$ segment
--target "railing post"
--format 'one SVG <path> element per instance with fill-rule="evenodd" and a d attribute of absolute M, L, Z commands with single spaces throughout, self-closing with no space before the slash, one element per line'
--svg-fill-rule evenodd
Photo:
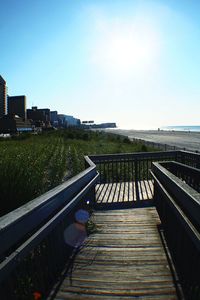
<path fill-rule="evenodd" d="M 135 165 L 135 180 L 136 194 L 136 201 L 139 201 L 140 200 L 139 193 L 138 178 L 138 162 L 136 158 L 134 163 Z"/>
<path fill-rule="evenodd" d="M 90 207 L 94 208 L 96 203 L 96 199 L 95 194 L 96 196 L 95 189 L 95 185 L 93 185 L 90 190 L 87 196 L 87 201 L 89 201 L 89 203 L 86 203 L 90 205 Z"/>

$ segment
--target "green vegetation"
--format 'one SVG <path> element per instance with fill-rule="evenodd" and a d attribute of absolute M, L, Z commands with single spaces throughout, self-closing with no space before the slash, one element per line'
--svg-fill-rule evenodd
<path fill-rule="evenodd" d="M 0 216 L 18 207 L 45 192 L 78 173 L 84 169 L 84 155 L 97 154 L 121 153 L 146 151 L 153 150 L 140 143 L 131 143 L 128 138 L 103 132 L 70 129 L 66 130 L 62 130 L 47 132 L 37 135 L 24 134 L 7 140 L 1 139 L 0 144 Z"/>

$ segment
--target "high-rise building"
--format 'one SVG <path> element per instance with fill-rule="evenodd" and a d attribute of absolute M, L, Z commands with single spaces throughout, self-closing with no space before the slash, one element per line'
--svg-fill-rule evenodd
<path fill-rule="evenodd" d="M 18 96 L 8 96 L 8 114 L 11 115 L 17 115 L 22 118 L 25 119 L 26 119 L 26 96 L 22 95 Z"/>
<path fill-rule="evenodd" d="M 6 82 L 1 76 L 0 74 L 0 118 L 4 116 L 6 113 L 6 107 L 7 93 Z"/>
<path fill-rule="evenodd" d="M 27 117 L 28 119 L 32 119 L 34 121 L 38 121 L 49 122 L 50 120 L 50 109 L 45 108 L 43 109 L 39 109 L 35 106 L 33 107 L 31 108 L 33 109 L 27 109 Z"/>
<path fill-rule="evenodd" d="M 52 125 L 54 125 L 58 123 L 58 112 L 56 111 L 50 111 L 50 120 Z"/>
<path fill-rule="evenodd" d="M 75 118 L 72 116 L 67 115 L 63 114 L 58 114 L 58 125 L 61 127 L 79 127 L 81 123 L 80 119 Z"/>

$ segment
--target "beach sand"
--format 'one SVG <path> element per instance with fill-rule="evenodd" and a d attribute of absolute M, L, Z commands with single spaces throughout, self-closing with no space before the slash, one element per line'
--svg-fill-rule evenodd
<path fill-rule="evenodd" d="M 175 131 L 153 130 L 134 130 L 112 129 L 107 129 L 106 132 L 111 132 L 122 135 L 127 136 L 131 139 L 140 139 L 151 142 L 165 144 L 172 146 L 175 146 L 180 148 L 184 148 L 188 150 L 196 151 L 200 151 L 200 132 L 193 132 Z"/>

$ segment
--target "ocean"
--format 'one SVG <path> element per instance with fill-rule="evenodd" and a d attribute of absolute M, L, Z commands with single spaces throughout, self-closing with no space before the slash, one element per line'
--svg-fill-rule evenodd
<path fill-rule="evenodd" d="M 164 130 L 169 130 L 180 131 L 195 132 L 200 132 L 200 126 L 188 126 L 184 125 L 186 126 L 170 126 L 162 127 L 159 129 Z"/>

